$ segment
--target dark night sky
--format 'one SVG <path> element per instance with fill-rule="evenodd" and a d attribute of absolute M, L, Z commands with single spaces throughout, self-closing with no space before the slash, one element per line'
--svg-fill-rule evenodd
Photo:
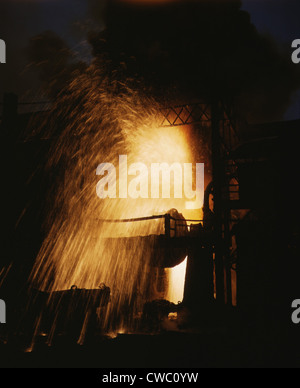
<path fill-rule="evenodd" d="M 85 41 L 85 32 L 97 24 L 90 9 L 94 9 L 97 0 L 0 0 L 0 38 L 5 39 L 7 46 L 7 65 L 1 65 L 0 72 L 0 95 L 5 91 L 19 92 L 25 100 L 29 97 L 38 96 L 37 89 L 38 85 L 33 75 L 29 72 L 23 73 L 26 62 L 24 51 L 28 44 L 29 38 L 46 30 L 53 30 L 66 41 L 70 48 L 77 52 L 79 56 L 85 59 L 89 59 L 89 49 Z M 243 9 L 250 13 L 252 21 L 261 33 L 271 35 L 279 45 L 290 45 L 294 39 L 300 38 L 300 26 L 299 22 L 300 12 L 300 0 L 243 0 Z M 300 118 L 300 91 L 286 114 L 287 119 Z M 102 26 L 98 19 L 98 28 Z M 30 94 L 25 92 L 31 90 Z M 98 4 L 103 0 L 98 0 Z"/>
<path fill-rule="evenodd" d="M 243 9 L 247 10 L 250 13 L 252 21 L 259 31 L 264 34 L 269 34 L 280 44 L 285 44 L 290 45 L 293 40 L 300 38 L 300 25 L 299 21 L 300 15 L 300 0 L 243 0 Z M 294 100 L 287 112 L 286 111 L 285 119 L 296 119 L 300 118 L 300 90 L 294 98 Z"/>
<path fill-rule="evenodd" d="M 297 0 L 243 0 L 243 9 L 247 10 L 251 15 L 253 23 L 254 23 L 260 32 L 270 34 L 278 41 L 289 42 L 299 36 L 300 32 L 299 16 L 300 14 L 300 2 Z"/>

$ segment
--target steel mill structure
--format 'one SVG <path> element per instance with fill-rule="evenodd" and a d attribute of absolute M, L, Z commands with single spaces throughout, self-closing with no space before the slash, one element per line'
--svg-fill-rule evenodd
<path fill-rule="evenodd" d="M 201 130 L 210 131 L 211 135 L 212 181 L 206 189 L 203 212 L 204 216 L 203 222 L 204 230 L 212 235 L 209 241 L 204 239 L 202 247 L 207 250 L 204 256 L 208 262 L 205 272 L 201 270 L 201 261 L 205 261 L 201 254 L 201 249 L 190 261 L 197 267 L 194 283 L 206 283 L 213 280 L 211 271 L 214 266 L 215 278 L 215 296 L 218 303 L 232 305 L 232 280 L 231 275 L 232 267 L 232 253 L 233 247 L 231 230 L 233 222 L 230 210 L 243 208 L 239 200 L 237 167 L 235 161 L 231 156 L 232 151 L 239 145 L 238 128 L 238 123 L 231 107 L 218 100 L 211 103 L 201 103 L 172 107 L 162 110 L 163 118 L 162 126 L 194 125 Z M 210 194 L 213 198 L 213 208 L 210 210 L 209 198 Z M 206 294 L 207 300 L 211 300 L 212 295 Z M 200 273 L 204 273 L 203 278 L 197 279 Z M 213 289 L 208 285 L 207 291 Z M 193 295 L 196 299 L 200 297 L 199 295 Z M 194 272 L 192 267 L 190 273 Z"/>
<path fill-rule="evenodd" d="M 265 190 L 273 191 L 274 181 L 264 186 L 264 178 L 273 168 L 273 161 L 272 157 L 255 153 L 249 145 L 242 145 L 239 135 L 244 123 L 238 120 L 231 106 L 218 99 L 208 103 L 199 102 L 160 109 L 161 127 L 171 127 L 192 125 L 199 132 L 199 136 L 204 132 L 209 135 L 211 152 L 211 181 L 207 186 L 204 197 L 203 220 L 187 220 L 177 219 L 168 214 L 160 216 L 164 221 L 164 234 L 159 236 L 140 237 L 140 246 L 151 239 L 156 250 L 162 250 L 166 262 L 158 264 L 165 268 L 175 266 L 188 256 L 183 305 L 196 313 L 216 303 L 217 306 L 248 306 L 252 291 L 242 283 L 250 268 L 243 260 L 241 267 L 239 261 L 239 252 L 243 252 L 243 246 L 247 251 L 247 242 L 243 242 L 244 235 L 235 232 L 240 222 L 240 216 L 244 211 L 269 207 L 271 210 L 275 204 L 263 199 Z M 17 140 L 18 134 L 13 132 L 15 127 L 26 129 L 30 115 L 17 115 L 17 97 L 8 94 L 4 100 L 2 123 L 2 135 L 7 141 L 19 144 L 15 150 L 22 149 L 22 141 Z M 21 278 L 20 271 L 25 278 L 32 263 L 28 257 L 37 251 L 24 242 L 24 237 L 18 236 L 25 248 L 12 250 L 9 244 L 7 249 L 11 255 L 16 254 L 17 260 L 17 279 Z M 24 154 L 33 156 L 32 163 L 38 162 L 48 149 L 48 142 L 33 139 L 29 147 L 29 153 Z M 254 174 L 267 164 L 271 168 L 264 170 L 259 187 L 255 179 L 248 183 L 248 178 Z M 33 231 L 36 235 L 35 240 L 28 242 L 37 246 L 43 237 L 39 236 L 39 218 L 33 222 Z M 116 220 L 102 220 L 102 222 L 131 223 L 154 219 L 159 217 Z M 71 299 L 82 293 L 71 289 Z M 104 286 L 105 293 L 104 304 L 108 303 L 107 293 L 109 289 Z M 176 231 L 185 228 L 185 233 L 178 235 Z M 47 109 L 37 114 L 47 116 Z M 126 243 L 129 250 L 131 238 L 128 238 Z M 88 300 L 99 299 L 96 294 Z M 22 255 L 27 256 L 27 267 Z M 38 111 L 43 106 L 37 103 Z M 12 213 L 7 212 L 7 221 Z M 263 145 L 255 149 L 266 149 Z M 270 145 L 267 136 L 264 140 Z M 9 172 L 6 179 L 11 179 Z M 187 221 L 192 225 L 187 228 Z M 84 305 L 81 298 L 80 306 Z"/>

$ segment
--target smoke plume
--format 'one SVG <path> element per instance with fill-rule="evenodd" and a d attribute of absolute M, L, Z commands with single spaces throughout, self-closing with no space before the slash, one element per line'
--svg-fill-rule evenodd
<path fill-rule="evenodd" d="M 240 0 L 220 1 L 211 1 L 139 2 L 115 1 L 107 3 L 105 19 L 106 23 L 106 30 L 100 34 L 90 33 L 90 39 L 95 57 L 109 58 L 111 68 L 108 70 L 120 73 L 120 77 L 126 75 L 134 79 L 143 78 L 148 86 L 164 100 L 168 91 L 173 91 L 187 100 L 200 97 L 208 99 L 217 96 L 224 98 L 235 98 L 241 113 L 245 115 L 248 121 L 260 121 L 281 119 L 290 102 L 291 95 L 300 87 L 300 77 L 298 69 L 291 63 L 289 52 L 281 52 L 272 39 L 259 34 L 251 22 L 249 13 L 241 10 Z"/>

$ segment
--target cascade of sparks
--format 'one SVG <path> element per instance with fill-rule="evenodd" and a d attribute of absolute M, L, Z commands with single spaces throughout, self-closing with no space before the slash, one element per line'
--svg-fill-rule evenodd
<path fill-rule="evenodd" d="M 112 289 L 111 303 L 105 314 L 104 325 L 108 330 L 129 326 L 128 316 L 124 313 L 128 308 L 135 312 L 141 311 L 143 303 L 160 298 L 176 299 L 182 292 L 184 281 L 186 261 L 177 269 L 165 271 L 165 276 L 169 278 L 164 289 L 157 287 L 157 280 L 162 271 L 151 265 L 152 257 L 156 253 L 137 244 L 128 251 L 117 238 L 164 234 L 164 219 L 130 223 L 119 224 L 101 223 L 102 219 L 124 219 L 164 214 L 171 209 L 175 208 L 184 215 L 186 204 L 186 199 L 100 199 L 96 193 L 96 186 L 99 179 L 96 175 L 97 166 L 101 163 L 112 163 L 117 167 L 119 155 L 127 155 L 128 163 L 141 162 L 147 165 L 154 163 L 196 163 L 191 150 L 188 128 L 176 127 L 160 128 L 161 118 L 158 105 L 153 99 L 116 82 L 111 82 L 95 67 L 91 66 L 89 70 L 75 79 L 53 108 L 48 122 L 40 126 L 44 137 L 56 138 L 47 166 L 49 173 L 56 177 L 53 193 L 54 200 L 49 202 L 49 214 L 46 222 L 47 236 L 41 248 L 31 275 L 31 283 L 40 290 L 50 292 L 60 290 L 68 290 L 75 284 L 78 288 L 95 289 L 103 283 Z M 114 238 L 108 245 L 106 238 Z"/>

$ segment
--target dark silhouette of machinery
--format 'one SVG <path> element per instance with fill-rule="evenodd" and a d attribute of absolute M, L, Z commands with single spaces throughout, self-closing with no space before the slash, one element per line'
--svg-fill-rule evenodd
<path fill-rule="evenodd" d="M 124 238 L 123 244 L 129 252 L 138 239 L 140 246 L 147 250 L 150 245 L 153 252 L 153 259 L 152 263 L 153 267 L 170 268 L 180 263 L 188 256 L 187 270 L 183 303 L 192 310 L 197 311 L 215 302 L 221 306 L 231 306 L 235 298 L 239 307 L 257 305 L 262 301 L 258 298 L 263 292 L 263 286 L 268 270 L 272 268 L 273 279 L 278 273 L 278 260 L 271 264 L 270 252 L 274 253 L 274 249 L 262 250 L 259 256 L 265 267 L 260 281 L 260 291 L 254 292 L 257 273 L 250 263 L 253 257 L 258 258 L 257 251 L 266 241 L 270 245 L 274 239 L 274 212 L 279 201 L 277 186 L 278 182 L 277 174 L 278 162 L 277 142 L 275 136 L 264 136 L 259 141 L 242 143 L 237 135 L 240 124 L 231 109 L 231 105 L 219 100 L 211 102 L 180 106 L 162 110 L 162 126 L 192 125 L 201 133 L 205 132 L 209 134 L 211 153 L 211 181 L 206 187 L 203 211 L 203 219 L 187 227 L 187 221 L 174 209 L 159 217 L 164 219 L 164 233 L 160 235 Z M 3 244 L 9 257 L 13 255 L 15 263 L 14 268 L 16 279 L 23 279 L 23 284 L 20 288 L 26 287 L 27 276 L 32 266 L 32 261 L 24 262 L 23 257 L 35 257 L 40 243 L 44 239 L 43 231 L 39 229 L 44 212 L 32 210 L 18 226 L 17 231 L 12 233 L 13 225 L 26 198 L 31 195 L 36 196 L 37 205 L 48 191 L 47 177 L 37 175 L 32 183 L 31 192 L 26 185 L 27 179 L 35 163 L 43 163 L 51 139 L 41 141 L 34 139 L 26 144 L 16 140 L 17 136 L 9 130 L 17 127 L 26 128 L 30 116 L 17 116 L 15 106 L 17 100 L 11 97 L 5 106 L 2 125 L 2 135 L 7 140 L 1 144 L 11 144 L 17 148 L 17 156 L 23 181 L 23 186 L 12 181 L 11 171 L 4 174 L 11 192 L 7 192 L 8 197 L 15 198 L 15 209 L 7 209 L 3 216 L 6 228 L 7 236 L 14 234 L 13 243 L 6 237 Z M 116 222 L 140 222 L 136 220 L 112 220 Z M 24 185 L 23 196 L 15 196 Z M 254 244 L 255 249 L 248 250 L 254 240 L 261 243 Z M 7 286 L 7 293 L 13 293 L 13 286 Z M 73 295 L 83 296 L 84 292 L 75 291 Z M 246 218 L 242 215 L 246 212 L 250 215 Z M 149 217 L 149 223 L 153 219 L 158 217 Z M 59 294 L 53 294 L 54 300 Z M 266 225 L 270 233 L 266 233 Z M 48 112 L 42 112 L 43 117 Z M 247 228 L 252 228 L 253 233 Z"/>

